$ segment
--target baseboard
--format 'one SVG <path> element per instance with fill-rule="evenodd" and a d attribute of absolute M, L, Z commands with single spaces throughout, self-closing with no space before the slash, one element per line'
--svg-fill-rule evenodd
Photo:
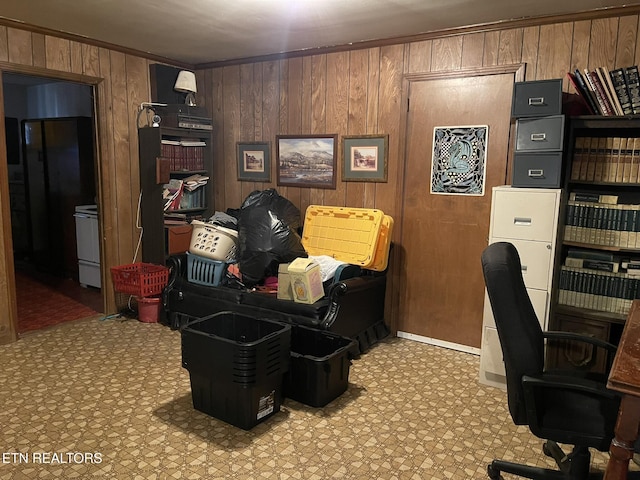
<path fill-rule="evenodd" d="M 432 345 L 450 349 L 467 353 L 480 356 L 480 349 L 478 348 L 468 346 L 445 341 L 428 337 L 418 335 L 406 332 L 398 331 L 397 333 L 397 337 L 411 340 Z"/>

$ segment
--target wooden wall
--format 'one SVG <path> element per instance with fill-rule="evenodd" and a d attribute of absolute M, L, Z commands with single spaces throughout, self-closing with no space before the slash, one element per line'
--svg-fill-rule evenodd
<path fill-rule="evenodd" d="M 101 210 L 103 270 L 108 281 L 103 282 L 108 312 L 115 311 L 114 295 L 109 275 L 109 266 L 132 263 L 139 234 L 136 224 L 139 185 L 137 129 L 136 123 L 137 105 L 150 99 L 148 60 L 137 56 L 66 39 L 0 25 L 0 71 L 55 77 L 94 85 L 96 94 L 95 102 L 98 139 L 98 194 Z M 11 238 L 6 155 L 4 148 L 0 148 L 0 215 L 2 230 L 0 237 L 0 306 L 0 344 L 16 339 L 14 321 L 16 311 Z M 4 128 L 0 128 L 0 144 L 4 144 Z M 5 120 L 2 113 L 0 123 Z"/>
<path fill-rule="evenodd" d="M 273 155 L 276 134 L 336 133 L 342 135 L 389 133 L 389 170 L 387 183 L 342 183 L 339 172 L 336 190 L 285 188 L 277 189 L 304 211 L 309 204 L 344 205 L 381 209 L 398 219 L 402 213 L 401 199 L 403 160 L 399 154 L 403 144 L 401 125 L 407 108 L 402 103 L 403 74 L 426 72 L 444 72 L 485 66 L 527 63 L 526 78 L 530 80 L 564 77 L 569 69 L 604 65 L 610 68 L 640 63 L 638 27 L 639 7 L 629 7 L 622 16 L 590 19 L 582 14 L 577 21 L 564 21 L 535 26 L 511 24 L 510 28 L 477 31 L 368 48 L 198 70 L 199 103 L 206 105 L 214 120 L 214 180 L 216 209 L 237 208 L 249 192 L 275 186 L 275 162 L 270 183 L 237 182 L 236 141 L 271 141 Z M 104 268 L 133 261 L 139 233 L 136 227 L 136 213 L 139 190 L 136 120 L 137 106 L 150 98 L 148 64 L 153 62 L 141 54 L 125 52 L 11 26 L 0 26 L 0 70 L 55 77 L 94 84 L 97 94 L 96 111 L 98 138 L 99 201 L 102 208 L 102 247 Z M 15 288 L 12 270 L 11 242 L 6 151 L 0 149 L 0 311 L 7 312 L 0 317 L 0 344 L 16 338 L 12 319 L 15 315 Z M 114 311 L 114 294 L 108 280 L 105 285 L 108 311 Z M 392 236 L 395 243 L 403 242 L 398 228 Z M 388 317 L 393 325 L 393 297 Z M 4 129 L 0 127 L 0 144 L 4 144 Z M 401 273 L 393 270 L 392 279 Z"/>
<path fill-rule="evenodd" d="M 403 141 L 401 127 L 407 108 L 403 103 L 403 74 L 448 72 L 502 65 L 526 63 L 526 80 L 564 78 L 564 91 L 571 91 L 566 73 L 576 68 L 614 67 L 640 64 L 638 25 L 638 7 L 623 11 L 629 15 L 533 25 L 529 25 L 437 37 L 419 41 L 278 60 L 210 68 L 199 72 L 199 83 L 206 85 L 201 96 L 214 119 L 214 179 L 217 210 L 237 208 L 248 193 L 256 189 L 275 188 L 299 207 L 302 213 L 311 204 L 378 208 L 398 220 L 402 214 L 403 160 Z M 268 183 L 237 182 L 236 142 L 265 141 L 272 142 L 272 159 L 275 155 L 275 137 L 279 134 L 320 134 L 348 135 L 389 133 L 388 183 L 364 183 L 342 182 L 339 168 L 336 190 L 278 187 L 275 180 L 275 158 L 272 164 L 272 181 Z M 386 317 L 394 330 L 398 295 L 393 286 L 389 290 Z M 402 275 L 392 258 L 392 285 Z M 402 244 L 402 232 L 396 228 L 392 239 L 397 244 Z"/>

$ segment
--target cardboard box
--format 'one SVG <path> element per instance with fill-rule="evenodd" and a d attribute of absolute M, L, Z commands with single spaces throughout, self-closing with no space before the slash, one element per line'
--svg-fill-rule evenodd
<path fill-rule="evenodd" d="M 323 297 L 324 293 L 321 276 L 321 270 L 318 263 L 308 258 L 298 258 L 289 264 L 288 270 L 293 294 L 294 301 L 300 303 L 312 304 Z"/>
<path fill-rule="evenodd" d="M 278 273 L 278 281 L 277 298 L 285 300 L 293 300 L 293 296 L 288 268 L 290 264 L 288 262 L 283 264 L 279 264 Z"/>
<path fill-rule="evenodd" d="M 173 225 L 171 226 L 165 226 L 166 242 L 166 246 L 167 254 L 171 255 L 172 254 L 184 253 L 188 251 L 190 245 L 192 233 L 192 225 Z"/>

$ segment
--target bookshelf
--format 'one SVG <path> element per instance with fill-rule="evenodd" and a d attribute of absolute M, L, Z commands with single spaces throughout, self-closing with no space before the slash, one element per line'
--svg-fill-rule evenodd
<path fill-rule="evenodd" d="M 167 229 L 185 225 L 194 219 L 208 218 L 213 210 L 212 167 L 211 132 L 206 130 L 162 127 L 143 127 L 138 130 L 139 140 L 140 183 L 142 193 L 141 206 L 141 220 L 143 228 L 142 249 L 142 261 L 157 264 L 164 264 L 169 250 Z"/>
<path fill-rule="evenodd" d="M 579 116 L 570 118 L 567 142 L 567 159 L 564 175 L 565 196 L 561 208 L 561 228 L 558 255 L 555 268 L 550 329 L 582 333 L 616 344 L 619 339 L 628 311 L 634 298 L 640 297 L 640 182 L 640 118 L 629 116 Z M 568 342 L 549 346 L 547 361 L 558 367 L 597 372 L 605 372 L 610 359 L 604 352 L 576 347 Z"/>

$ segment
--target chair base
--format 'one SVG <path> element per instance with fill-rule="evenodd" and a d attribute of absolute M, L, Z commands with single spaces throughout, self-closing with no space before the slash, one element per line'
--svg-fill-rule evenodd
<path fill-rule="evenodd" d="M 536 480 L 578 480 L 603 479 L 603 472 L 597 472 L 589 473 L 591 456 L 588 448 L 584 447 L 575 447 L 571 453 L 566 456 L 556 442 L 548 441 L 543 446 L 543 451 L 545 455 L 554 458 L 560 470 L 555 470 L 538 467 L 529 466 L 501 460 L 495 460 L 487 467 L 487 474 L 491 480 L 501 480 L 500 472 L 513 474 L 525 478 Z"/>

